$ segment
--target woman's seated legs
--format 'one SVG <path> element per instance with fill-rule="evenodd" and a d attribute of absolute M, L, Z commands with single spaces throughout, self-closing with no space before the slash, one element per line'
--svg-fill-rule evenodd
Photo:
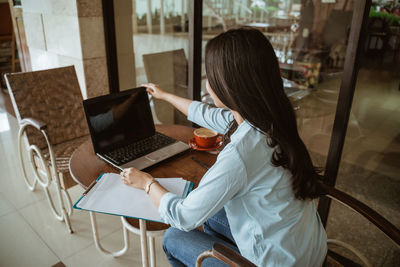
<path fill-rule="evenodd" d="M 230 227 L 228 222 L 224 208 L 223 208 L 213 216 L 206 221 L 203 225 L 203 230 L 208 234 L 217 237 L 226 241 L 227 242 L 232 243 L 232 245 L 236 246 L 235 240 L 234 239 L 231 233 Z"/>
<path fill-rule="evenodd" d="M 167 257 L 172 266 L 194 266 L 197 258 L 199 254 L 206 250 L 212 249 L 213 244 L 218 242 L 226 245 L 238 252 L 239 251 L 233 241 L 233 240 L 226 217 L 224 209 L 222 210 L 209 219 L 203 226 L 205 232 L 194 230 L 187 232 L 182 231 L 175 228 L 169 228 L 164 236 L 163 243 L 163 247 Z M 203 262 L 203 266 L 227 266 L 226 264 L 213 258 L 208 258 Z"/>

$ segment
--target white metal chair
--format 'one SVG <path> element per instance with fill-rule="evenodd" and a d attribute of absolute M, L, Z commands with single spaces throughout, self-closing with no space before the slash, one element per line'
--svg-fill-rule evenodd
<path fill-rule="evenodd" d="M 81 103 L 82 97 L 74 67 L 70 66 L 61 68 L 31 72 L 7 74 L 5 78 L 16 116 L 19 122 L 18 145 L 19 160 L 23 171 L 25 182 L 30 191 L 34 191 L 38 184 L 44 189 L 51 211 L 59 221 L 65 221 L 68 232 L 73 233 L 69 218 L 73 211 L 71 201 L 67 189 L 75 184 L 70 175 L 68 165 L 69 159 L 74 149 L 87 140 L 88 131 Z M 28 177 L 24 156 L 26 152 L 34 173 L 33 179 Z M 58 205 L 56 205 L 48 187 L 53 183 L 55 184 Z"/>

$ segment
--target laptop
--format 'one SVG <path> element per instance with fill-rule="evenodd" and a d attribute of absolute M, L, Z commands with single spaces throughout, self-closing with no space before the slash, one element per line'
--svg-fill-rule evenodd
<path fill-rule="evenodd" d="M 140 87 L 113 94 L 88 99 L 83 101 L 83 105 L 95 153 L 102 159 L 112 165 L 121 170 L 125 168 L 133 167 L 141 170 L 164 160 L 182 152 L 190 148 L 187 144 L 164 135 L 155 131 L 155 127 L 150 106 L 148 95 L 144 87 Z"/>

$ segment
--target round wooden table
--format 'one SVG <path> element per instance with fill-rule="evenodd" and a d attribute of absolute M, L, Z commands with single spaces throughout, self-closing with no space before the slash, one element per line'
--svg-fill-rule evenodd
<path fill-rule="evenodd" d="M 166 160 L 144 170 L 149 173 L 154 177 L 160 178 L 177 177 L 181 177 L 192 182 L 197 185 L 207 170 L 194 161 L 191 157 L 195 157 L 204 163 L 210 166 L 216 161 L 216 155 L 205 152 L 191 150 Z M 120 171 L 99 158 L 94 152 L 91 140 L 89 140 L 84 143 L 72 154 L 69 165 L 71 175 L 74 180 L 85 189 L 102 173 L 110 172 L 113 173 L 120 173 Z M 193 137 L 193 128 L 179 125 L 156 125 L 157 131 L 180 141 L 187 143 L 189 139 Z M 169 226 L 165 224 L 149 221 L 145 221 L 145 228 L 149 231 L 158 231 L 167 229 Z M 144 226 L 144 221 L 126 217 L 123 219 L 135 228 L 140 229 L 140 225 Z M 95 221 L 92 220 L 93 233 L 96 242 L 97 229 Z M 107 251 L 103 250 L 100 245 L 96 244 L 101 251 L 107 253 Z"/>

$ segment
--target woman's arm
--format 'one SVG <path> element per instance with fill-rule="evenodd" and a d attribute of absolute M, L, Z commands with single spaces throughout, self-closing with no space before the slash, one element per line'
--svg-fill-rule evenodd
<path fill-rule="evenodd" d="M 185 198 L 171 193 L 157 183 L 152 183 L 149 191 L 149 195 L 156 207 L 157 207 L 164 222 L 176 228 L 187 231 L 196 228 L 219 210 L 235 195 L 244 187 L 247 182 L 247 176 L 246 169 L 236 150 L 231 150 L 221 152 L 222 157 L 218 157 L 217 161 L 204 176 L 198 187 Z M 153 177 L 149 174 L 132 168 L 123 170 L 121 174 L 123 182 L 130 186 L 141 189 L 145 189 L 147 184 L 151 183 Z"/>
<path fill-rule="evenodd" d="M 176 108 L 180 111 L 187 116 L 188 114 L 189 105 L 194 101 L 169 93 L 166 92 L 157 85 L 150 83 L 146 83 L 148 84 L 143 84 L 140 86 L 146 87 L 148 93 L 152 95 L 154 98 L 166 101 L 170 103 Z"/>
<path fill-rule="evenodd" d="M 210 105 L 180 97 L 170 93 L 166 92 L 158 86 L 149 82 L 148 84 L 143 84 L 141 85 L 147 88 L 147 92 L 151 94 L 154 98 L 166 101 L 172 104 L 176 108 L 186 115 L 189 120 L 203 127 L 211 129 L 223 134 L 227 131 L 231 122 L 235 119 L 230 110 L 223 108 L 216 108 Z"/>
<path fill-rule="evenodd" d="M 228 149 L 228 151 L 222 151 L 216 162 L 203 177 L 198 187 L 188 194 L 186 198 L 170 193 L 163 194 L 158 210 L 163 221 L 171 226 L 184 231 L 189 231 L 201 225 L 209 218 L 221 209 L 229 201 L 237 195 L 244 188 L 247 183 L 247 178 L 246 167 L 235 149 Z"/>

